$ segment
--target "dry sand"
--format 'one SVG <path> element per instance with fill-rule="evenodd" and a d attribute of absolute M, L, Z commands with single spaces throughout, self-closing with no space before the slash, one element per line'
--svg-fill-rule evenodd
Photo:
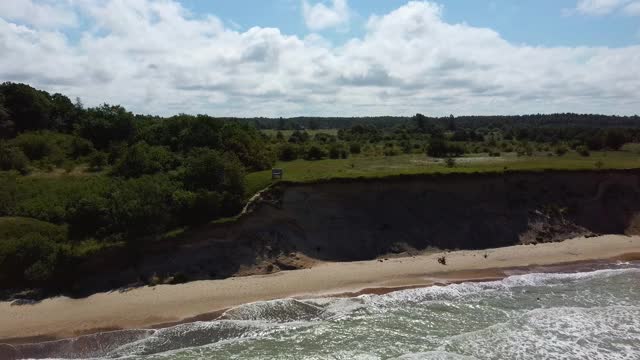
<path fill-rule="evenodd" d="M 74 299 L 63 297 L 52 298 L 32 305 L 12 305 L 7 302 L 0 302 L 0 343 L 21 341 L 70 337 L 110 329 L 140 328 L 180 321 L 250 302 L 280 298 L 314 296 L 336 294 L 356 294 L 364 292 L 379 292 L 379 288 L 396 288 L 422 286 L 455 281 L 487 279 L 504 276 L 504 269 L 511 268 L 617 258 L 637 258 L 640 254 L 640 237 L 610 236 L 591 238 L 580 238 L 558 243 L 510 247 L 477 251 L 460 251 L 391 259 L 382 262 L 378 260 L 347 263 L 322 263 L 310 269 L 282 272 L 276 274 L 194 282 L 180 285 L 167 285 L 138 288 L 124 292 L 117 291 L 97 294 L 86 298 Z M 437 258 L 446 254 L 446 266 L 438 263 Z"/>

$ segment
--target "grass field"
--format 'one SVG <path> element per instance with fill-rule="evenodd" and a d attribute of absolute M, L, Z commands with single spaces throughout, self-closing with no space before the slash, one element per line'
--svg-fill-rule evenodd
<path fill-rule="evenodd" d="M 515 153 L 503 154 L 499 157 L 489 157 L 484 154 L 473 155 L 456 159 L 455 167 L 447 167 L 443 160 L 429 158 L 421 154 L 402 155 L 387 157 L 381 157 L 353 156 L 348 159 L 333 159 L 314 161 L 298 160 L 290 162 L 278 162 L 275 167 L 284 169 L 284 180 L 295 182 L 309 182 L 326 179 L 337 178 L 356 178 L 361 177 L 370 178 L 410 174 L 492 172 L 499 172 L 519 170 L 543 170 L 547 169 L 584 170 L 601 168 L 608 169 L 617 169 L 640 168 L 640 155 L 634 151 L 619 151 L 617 152 L 594 152 L 588 157 L 581 156 L 574 152 L 570 152 L 563 156 L 549 156 L 545 154 L 536 154 L 530 157 L 518 157 Z M 251 172 L 247 177 L 248 193 L 252 194 L 272 184 L 271 171 Z"/>
<path fill-rule="evenodd" d="M 338 129 L 326 129 L 310 130 L 308 129 L 304 131 L 309 134 L 312 137 L 319 133 L 332 135 L 337 137 Z M 275 137 L 278 131 L 282 133 L 285 138 L 287 138 L 296 130 L 281 130 L 267 129 L 263 129 L 265 130 L 260 130 L 265 134 L 274 137 Z"/>

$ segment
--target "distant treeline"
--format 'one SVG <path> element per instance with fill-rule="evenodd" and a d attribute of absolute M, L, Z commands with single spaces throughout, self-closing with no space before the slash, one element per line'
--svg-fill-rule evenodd
<path fill-rule="evenodd" d="M 560 113 L 558 114 L 505 115 L 481 116 L 460 116 L 432 117 L 424 116 L 425 121 L 441 128 L 461 127 L 474 129 L 479 128 L 490 128 L 506 130 L 510 129 L 539 128 L 640 128 L 640 116 L 624 116 L 589 114 Z M 406 117 L 382 116 L 378 117 L 304 117 L 282 118 L 239 118 L 238 120 L 252 124 L 257 128 L 262 129 L 286 130 L 317 129 L 347 129 L 357 125 L 370 125 L 378 128 L 411 127 L 415 125 L 416 116 Z"/>

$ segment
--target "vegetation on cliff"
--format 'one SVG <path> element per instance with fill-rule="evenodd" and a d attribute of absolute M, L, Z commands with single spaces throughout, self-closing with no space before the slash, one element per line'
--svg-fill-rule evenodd
<path fill-rule="evenodd" d="M 640 168 L 636 143 L 640 140 L 640 120 L 636 117 L 565 114 L 500 117 L 459 117 L 431 118 L 418 114 L 412 117 L 356 118 L 236 119 L 183 114 L 165 118 L 133 114 L 120 106 L 107 104 L 87 109 L 78 98 L 74 101 L 61 94 L 51 94 L 23 84 L 5 83 L 0 85 L 0 287 L 59 286 L 73 284 L 75 266 L 89 256 L 113 247 L 125 247 L 132 252 L 144 241 L 166 238 L 166 233 L 236 215 L 252 195 L 272 182 L 270 169 L 274 166 L 284 169 L 285 180 L 303 182 L 334 178 L 377 177 L 404 174 L 551 169 Z"/>

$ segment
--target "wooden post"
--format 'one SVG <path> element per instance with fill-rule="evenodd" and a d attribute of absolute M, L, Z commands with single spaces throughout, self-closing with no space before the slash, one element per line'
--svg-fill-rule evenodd
<path fill-rule="evenodd" d="M 276 168 L 272 169 L 272 180 L 278 179 L 282 179 L 283 177 L 283 169 L 279 169 Z"/>

